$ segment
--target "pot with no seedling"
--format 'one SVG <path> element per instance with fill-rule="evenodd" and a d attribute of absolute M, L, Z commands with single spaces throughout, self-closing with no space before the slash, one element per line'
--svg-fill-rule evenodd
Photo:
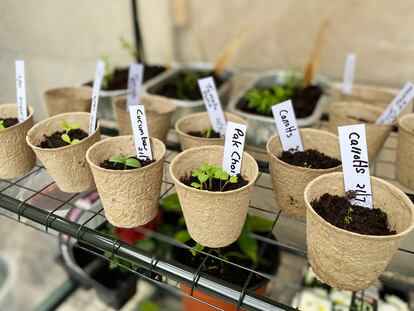
<path fill-rule="evenodd" d="M 306 213 L 307 227 L 307 247 L 309 261 L 315 273 L 322 281 L 335 288 L 345 290 L 356 291 L 368 288 L 383 272 L 394 255 L 405 236 L 414 228 L 414 206 L 407 196 L 399 189 L 387 182 L 375 177 L 371 177 L 371 183 L 373 203 L 373 209 L 352 206 L 348 201 L 349 193 L 345 194 L 342 173 L 338 172 L 320 176 L 307 185 L 304 195 L 307 209 Z"/>
<path fill-rule="evenodd" d="M 18 109 L 16 104 L 0 104 L 0 157 L 2 160 L 2 164 L 0 168 L 0 178 L 5 179 L 9 179 L 21 176 L 27 173 L 34 167 L 36 160 L 35 154 L 27 144 L 25 138 L 28 131 L 33 125 L 33 110 L 30 106 L 28 109 L 28 118 L 19 124 L 17 117 Z"/>
<path fill-rule="evenodd" d="M 87 86 L 81 86 L 79 87 L 64 87 L 49 89 L 44 92 L 44 96 L 49 115 L 52 116 L 64 113 L 71 112 L 89 112 L 91 106 L 92 88 Z"/>
<path fill-rule="evenodd" d="M 269 166 L 269 170 L 271 175 L 275 200 L 279 209 L 295 217 L 305 218 L 306 212 L 306 206 L 303 197 L 304 189 L 308 183 L 318 176 L 332 172 L 341 170 L 340 151 L 338 136 L 325 131 L 313 129 L 301 129 L 300 134 L 305 152 L 284 152 L 281 145 L 279 136 L 275 135 L 268 140 L 267 147 L 267 151 L 270 157 Z"/>
<path fill-rule="evenodd" d="M 222 166 L 224 146 L 205 146 L 189 149 L 177 155 L 170 164 L 170 173 L 175 185 L 189 233 L 196 242 L 207 247 L 224 247 L 234 242 L 240 236 L 246 216 L 255 181 L 258 175 L 258 167 L 255 159 L 244 151 L 240 175 L 231 177 L 219 168 Z"/>
<path fill-rule="evenodd" d="M 219 77 L 215 77 L 213 73 L 213 64 L 196 63 L 191 65 L 174 69 L 160 76 L 143 86 L 143 91 L 150 94 L 162 96 L 172 100 L 176 106 L 176 110 L 172 117 L 172 126 L 182 117 L 192 113 L 205 111 L 205 105 L 196 80 L 210 76 L 214 77 L 215 82 L 223 108 L 226 107 L 230 96 L 231 86 L 231 81 L 232 71 L 226 71 Z"/>
<path fill-rule="evenodd" d="M 207 145 L 224 145 L 224 137 L 220 137 L 220 133 L 215 132 L 212 128 L 208 112 L 199 112 L 182 117 L 175 123 L 175 130 L 177 131 L 181 144 L 182 150 Z M 242 118 L 234 114 L 225 111 L 225 120 L 247 125 L 247 122 Z"/>
<path fill-rule="evenodd" d="M 398 123 L 399 127 L 397 146 L 396 174 L 398 181 L 404 186 L 414 191 L 414 165 L 413 161 L 414 149 L 414 114 L 412 113 L 404 116 L 400 118 Z"/>
<path fill-rule="evenodd" d="M 148 128 L 150 136 L 159 139 L 165 143 L 171 122 L 171 117 L 175 109 L 175 105 L 171 100 L 158 96 L 142 94 L 141 99 L 141 103 L 145 106 Z M 122 97 L 115 101 L 113 108 L 115 112 L 119 133 L 119 135 L 132 135 L 132 131 L 130 115 L 126 108 L 127 97 Z"/>
<path fill-rule="evenodd" d="M 82 112 L 72 112 L 50 117 L 36 124 L 28 133 L 26 139 L 27 143 L 33 150 L 50 174 L 60 189 L 65 192 L 82 192 L 94 188 L 95 185 L 91 171 L 86 161 L 85 155 L 89 147 L 100 140 L 100 133 L 99 124 L 97 124 L 96 129 L 92 135 L 88 137 L 88 130 L 90 113 Z"/>
<path fill-rule="evenodd" d="M 330 132 L 337 134 L 338 132 L 337 127 L 340 126 L 365 123 L 366 134 L 368 153 L 369 160 L 375 159 L 392 130 L 394 124 L 375 124 L 376 119 L 381 115 L 384 110 L 383 108 L 378 107 L 364 103 L 358 102 L 340 102 L 332 103 L 329 108 L 330 120 Z"/>
<path fill-rule="evenodd" d="M 273 135 L 275 127 L 271 107 L 276 104 L 291 98 L 297 121 L 298 126 L 303 127 L 312 125 L 320 119 L 323 113 L 329 91 L 329 81 L 323 77 L 316 77 L 315 84 L 310 85 L 305 88 L 301 88 L 302 74 L 291 71 L 278 70 L 266 72 L 255 80 L 232 99 L 229 105 L 229 110 L 234 113 L 248 120 L 249 130 L 246 137 L 246 143 L 260 147 L 264 147 L 269 138 Z"/>
<path fill-rule="evenodd" d="M 162 180 L 164 159 L 166 150 L 164 144 L 159 140 L 155 138 L 151 138 L 151 147 L 154 160 L 143 161 L 135 158 L 136 150 L 133 136 L 119 136 L 106 139 L 92 146 L 88 151 L 86 157 L 93 174 L 96 184 L 97 189 L 100 195 L 105 212 L 106 217 L 110 223 L 118 227 L 130 228 L 145 224 L 154 218 L 157 214 Z"/>

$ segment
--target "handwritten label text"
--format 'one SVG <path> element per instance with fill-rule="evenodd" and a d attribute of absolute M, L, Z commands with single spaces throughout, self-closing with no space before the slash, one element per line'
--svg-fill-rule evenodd
<path fill-rule="evenodd" d="M 137 155 L 138 160 L 151 160 L 153 159 L 151 150 L 150 139 L 145 111 L 145 107 L 142 105 L 133 105 L 129 106 L 131 122 L 132 126 L 135 144 Z"/>
<path fill-rule="evenodd" d="M 240 174 L 243 156 L 244 145 L 246 133 L 246 125 L 228 121 L 227 124 L 225 138 L 225 142 L 222 169 L 231 175 L 235 175 Z"/>

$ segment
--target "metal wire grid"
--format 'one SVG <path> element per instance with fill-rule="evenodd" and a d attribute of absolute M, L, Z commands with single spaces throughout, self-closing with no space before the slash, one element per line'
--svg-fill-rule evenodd
<path fill-rule="evenodd" d="M 0 207 L 12 213 L 3 213 L 8 217 L 46 232 L 52 231 L 62 233 L 76 239 L 77 245 L 85 250 L 110 260 L 116 256 L 139 265 L 140 269 L 136 271 L 124 266 L 127 269 L 154 283 L 163 288 L 167 289 L 175 294 L 188 296 L 201 302 L 208 304 L 193 296 L 193 292 L 196 288 L 236 304 L 238 308 L 242 307 L 249 310 L 292 310 L 289 305 L 278 302 L 276 297 L 272 299 L 250 292 L 248 288 L 252 278 L 255 274 L 263 277 L 274 283 L 281 283 L 295 291 L 302 290 L 301 282 L 294 283 L 279 277 L 266 274 L 256 270 L 258 266 L 245 267 L 207 252 L 196 250 L 203 255 L 204 259 L 196 270 L 164 258 L 157 258 L 152 255 L 95 230 L 97 218 L 101 222 L 105 221 L 103 209 L 100 205 L 92 209 L 83 209 L 75 204 L 81 194 L 69 194 L 61 192 L 41 165 L 37 165 L 34 169 L 24 177 L 10 181 L 0 181 Z M 273 192 L 269 182 L 268 167 L 266 163 L 259 162 L 260 172 L 254 191 L 259 196 L 253 197 L 249 212 L 261 214 L 273 220 L 272 232 L 276 232 L 278 224 L 288 221 L 294 221 L 296 225 L 304 228 L 305 223 L 291 218 L 275 208 L 273 203 L 271 207 L 264 208 L 258 204 L 257 199 L 269 198 L 273 201 Z M 213 258 L 247 271 L 249 274 L 242 288 L 238 288 L 203 273 L 203 265 L 209 257 Z M 302 247 L 271 239 L 269 235 L 265 237 L 251 233 L 252 238 L 262 242 L 260 252 L 263 253 L 268 245 L 275 245 L 282 251 L 306 258 L 306 250 Z M 190 249 L 190 247 L 176 240 L 172 237 L 139 226 L 137 230 L 150 237 L 173 246 Z M 165 166 L 161 198 L 172 192 L 174 185 L 168 175 L 169 159 L 175 154 L 171 151 L 165 162 Z M 74 209 L 81 209 L 85 216 L 82 221 L 74 222 L 60 215 Z M 190 286 L 191 291 L 190 295 L 181 292 L 176 285 L 181 283 Z M 400 248 L 399 252 L 414 255 L 414 250 Z M 179 150 L 179 144 L 169 144 L 169 150 Z M 109 253 L 110 257 L 104 257 L 101 252 Z M 263 191 L 269 192 L 263 197 Z M 153 278 L 153 272 L 159 277 Z M 37 181 L 32 181 L 35 176 Z"/>

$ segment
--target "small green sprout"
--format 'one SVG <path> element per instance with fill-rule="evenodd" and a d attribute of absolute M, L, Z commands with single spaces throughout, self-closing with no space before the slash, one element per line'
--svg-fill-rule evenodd
<path fill-rule="evenodd" d="M 215 167 L 205 162 L 200 169 L 192 169 L 192 176 L 197 178 L 199 182 L 192 182 L 191 185 L 193 187 L 202 190 L 204 189 L 211 190 L 213 189 L 213 179 L 219 180 L 220 184 L 220 191 L 223 191 L 226 186 L 230 183 L 237 183 L 237 176 L 231 176 L 220 167 Z"/>
<path fill-rule="evenodd" d="M 209 138 L 211 137 L 212 129 L 210 126 L 209 128 L 208 128 L 203 131 L 203 135 L 205 138 Z"/>
<path fill-rule="evenodd" d="M 0 130 L 5 128 L 4 125 L 4 120 L 0 120 Z"/>
<path fill-rule="evenodd" d="M 116 162 L 121 164 L 124 165 L 124 169 L 125 169 L 129 166 L 130 167 L 139 168 L 141 167 L 141 163 L 136 159 L 135 160 L 134 156 L 111 156 L 109 160 L 109 162 L 113 162 L 115 167 Z"/>
<path fill-rule="evenodd" d="M 71 125 L 70 126 L 66 120 L 61 120 L 60 123 L 65 132 L 65 133 L 61 135 L 61 139 L 71 145 L 78 143 L 79 141 L 80 140 L 76 139 L 71 140 L 69 133 L 72 130 L 79 129 L 80 125 L 79 123 L 75 123 Z"/>
<path fill-rule="evenodd" d="M 129 41 L 123 36 L 120 36 L 119 39 L 120 43 L 122 47 L 123 48 L 128 51 L 133 58 L 134 60 L 138 61 L 139 59 L 139 52 L 137 48 Z"/>
<path fill-rule="evenodd" d="M 107 55 L 102 55 L 101 58 L 104 63 L 104 67 L 105 71 L 104 76 L 102 82 L 102 88 L 106 89 L 107 88 L 109 87 L 109 83 L 112 79 L 113 81 L 114 75 L 112 69 L 110 68 L 109 59 Z"/>
<path fill-rule="evenodd" d="M 352 215 L 351 215 L 353 211 L 352 207 L 349 207 L 347 213 L 347 214 L 344 218 L 344 222 L 347 227 L 352 221 Z"/>
<path fill-rule="evenodd" d="M 306 161 L 304 164 L 305 169 L 306 168 L 311 168 L 312 166 L 312 165 L 307 163 Z"/>

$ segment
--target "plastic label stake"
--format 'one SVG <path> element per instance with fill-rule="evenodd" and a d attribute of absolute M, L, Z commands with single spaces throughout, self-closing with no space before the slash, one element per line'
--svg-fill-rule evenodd
<path fill-rule="evenodd" d="M 128 86 L 128 94 L 126 106 L 126 110 L 129 111 L 129 107 L 133 105 L 140 105 L 141 84 L 142 86 L 144 68 L 143 64 L 137 63 L 135 63 L 130 65 L 129 69 Z"/>
<path fill-rule="evenodd" d="M 97 114 L 99 99 L 99 95 L 104 74 L 105 70 L 105 65 L 103 61 L 99 60 L 97 64 L 94 80 L 93 84 L 92 99 L 90 116 L 89 127 L 88 132 L 90 137 L 94 132 L 96 127 Z"/>
<path fill-rule="evenodd" d="M 351 203 L 372 209 L 372 197 L 370 177 L 368 157 L 365 128 L 365 124 L 358 124 L 356 125 L 342 126 L 338 128 L 339 137 L 344 180 L 345 191 L 355 191 L 356 197 L 350 201 Z"/>
<path fill-rule="evenodd" d="M 246 135 L 246 125 L 228 121 L 226 129 L 224 150 L 223 161 L 222 167 L 224 171 L 233 176 L 239 174 L 240 174 L 243 157 L 244 144 Z"/>
<path fill-rule="evenodd" d="M 137 159 L 146 161 L 153 159 L 147 122 L 145 111 L 145 107 L 142 105 L 133 105 L 128 107 L 129 109 L 132 127 L 137 155 Z"/>
<path fill-rule="evenodd" d="M 226 132 L 226 121 L 216 87 L 214 81 L 212 77 L 206 77 L 208 78 L 199 79 L 198 83 L 206 108 L 208 112 L 211 124 L 214 131 L 220 133 L 221 136 L 224 136 Z"/>
<path fill-rule="evenodd" d="M 304 151 L 299 131 L 297 124 L 296 119 L 291 100 L 288 100 L 281 103 L 272 106 L 272 110 L 276 125 L 279 135 L 282 147 L 284 151 Z"/>
<path fill-rule="evenodd" d="M 354 79 L 355 65 L 356 61 L 356 57 L 355 53 L 349 53 L 346 58 L 346 60 L 343 79 L 343 94 L 348 95 L 350 95 L 352 92 L 353 83 Z"/>
<path fill-rule="evenodd" d="M 22 60 L 16 60 L 15 62 L 16 84 L 17 103 L 18 111 L 18 120 L 20 123 L 27 119 L 27 115 L 26 92 L 25 89 L 25 72 L 24 61 Z"/>
<path fill-rule="evenodd" d="M 398 116 L 401 111 L 407 106 L 414 97 L 414 86 L 412 82 L 407 82 L 403 88 L 395 98 L 394 98 L 381 115 L 376 121 L 376 124 L 389 124 L 393 123 Z"/>

